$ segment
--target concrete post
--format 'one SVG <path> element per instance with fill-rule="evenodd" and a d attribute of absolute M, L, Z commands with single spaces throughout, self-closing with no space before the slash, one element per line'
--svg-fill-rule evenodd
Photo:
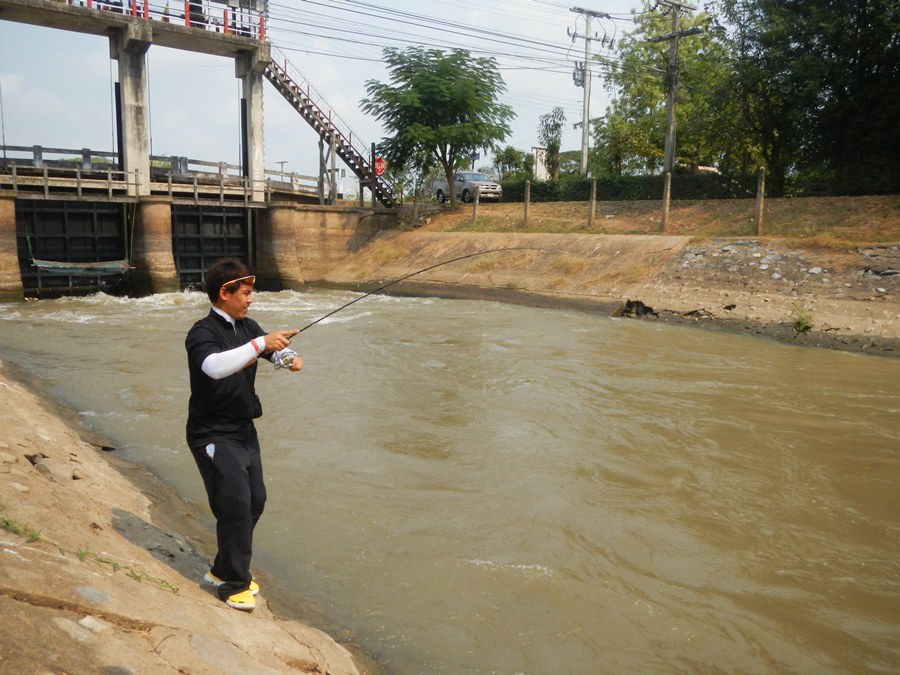
<path fill-rule="evenodd" d="M 24 294 L 18 257 L 17 235 L 15 213 L 15 208 L 17 193 L 10 191 L 0 192 L 0 300 L 6 301 L 23 300 Z"/>
<path fill-rule="evenodd" d="M 527 228 L 528 224 L 530 199 L 531 184 L 531 180 L 526 180 L 525 186 L 524 203 L 524 212 L 523 227 Z"/>
<path fill-rule="evenodd" d="M 761 236 L 763 232 L 763 221 L 765 194 L 765 167 L 760 167 L 758 174 L 757 196 L 756 198 L 755 236 Z"/>
<path fill-rule="evenodd" d="M 664 233 L 667 232 L 670 209 L 671 185 L 672 176 L 671 172 L 666 172 L 664 179 L 664 185 L 663 204 L 662 217 L 660 231 Z"/>
<path fill-rule="evenodd" d="M 271 61 L 271 50 L 269 44 L 263 43 L 253 50 L 246 52 L 235 58 L 235 75 L 241 80 L 242 96 L 246 103 L 246 120 L 244 144 L 247 161 L 245 172 L 250 181 L 250 193 L 253 201 L 265 201 L 264 141 L 263 132 L 263 79 L 262 74 Z"/>
<path fill-rule="evenodd" d="M 148 295 L 156 293 L 178 291 L 180 286 L 172 248 L 172 199 L 167 196 L 147 196 L 140 199 L 136 212 L 130 211 L 135 218 L 132 263 L 135 269 L 131 273 L 131 293 L 136 296 Z"/>
<path fill-rule="evenodd" d="M 596 196 L 597 180 L 596 178 L 592 178 L 591 182 L 588 217 L 588 228 L 590 231 L 593 226 L 595 217 L 596 205 Z"/>
<path fill-rule="evenodd" d="M 147 77 L 145 55 L 152 42 L 152 29 L 147 25 L 136 22 L 112 33 L 110 37 L 110 56 L 117 61 L 121 99 L 118 115 L 122 127 L 123 147 L 119 148 L 123 162 L 124 170 L 129 182 L 128 194 L 132 196 L 150 195 L 150 137 Z"/>

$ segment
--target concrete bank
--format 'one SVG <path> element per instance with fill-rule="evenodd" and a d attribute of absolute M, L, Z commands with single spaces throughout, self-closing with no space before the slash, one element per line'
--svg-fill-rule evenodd
<path fill-rule="evenodd" d="M 104 450 L 103 442 L 78 425 L 74 414 L 40 394 L 20 370 L 0 360 L 0 598 L 0 672 L 207 673 L 280 673 L 357 674 L 365 671 L 347 650 L 318 629 L 274 615 L 266 601 L 266 579 L 261 577 L 260 603 L 252 614 L 229 609 L 198 581 L 206 569 L 206 559 L 195 551 L 198 543 L 208 550 L 212 536 L 186 504 L 141 468 L 119 460 Z"/>
<path fill-rule="evenodd" d="M 800 344 L 890 356 L 900 355 L 900 246 L 890 245 L 844 254 L 787 249 L 774 240 L 720 239 L 699 243 L 685 236 L 494 233 L 459 233 L 391 230 L 378 233 L 326 273 L 326 284 L 367 291 L 440 262 L 462 256 L 472 256 L 413 277 L 389 288 L 387 292 L 492 300 L 548 307 L 575 308 L 610 316 L 617 315 L 744 333 Z M 801 320 L 810 327 L 805 331 L 795 330 Z"/>

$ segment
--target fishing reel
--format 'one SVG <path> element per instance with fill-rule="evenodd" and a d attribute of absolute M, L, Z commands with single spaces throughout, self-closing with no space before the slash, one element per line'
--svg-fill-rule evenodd
<path fill-rule="evenodd" d="M 275 369 L 290 369 L 293 364 L 294 358 L 298 356 L 297 353 L 290 349 L 283 349 L 277 353 L 274 363 Z"/>

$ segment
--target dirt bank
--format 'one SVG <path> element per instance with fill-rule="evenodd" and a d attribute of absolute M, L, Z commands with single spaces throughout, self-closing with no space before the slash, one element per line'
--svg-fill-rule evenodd
<path fill-rule="evenodd" d="M 788 247 L 777 240 L 742 237 L 696 239 L 688 236 L 434 231 L 428 228 L 382 232 L 328 275 L 328 284 L 367 290 L 453 257 L 469 256 L 390 287 L 389 292 L 488 299 L 552 307 L 574 307 L 607 315 L 621 314 L 626 305 L 637 309 L 626 316 L 757 335 L 800 344 L 900 357 L 900 246 L 889 244 L 839 250 Z"/>
<path fill-rule="evenodd" d="M 191 507 L 158 482 L 148 471 L 120 460 L 104 449 L 104 442 L 81 427 L 74 415 L 34 389 L 35 384 L 17 368 L 0 361 L 0 590 L 0 673 L 238 673 L 364 673 L 348 651 L 319 630 L 274 615 L 265 598 L 276 591 L 262 576 L 260 602 L 253 614 L 230 609 L 198 582 L 207 568 L 207 560 L 196 549 L 211 550 L 211 535 Z"/>

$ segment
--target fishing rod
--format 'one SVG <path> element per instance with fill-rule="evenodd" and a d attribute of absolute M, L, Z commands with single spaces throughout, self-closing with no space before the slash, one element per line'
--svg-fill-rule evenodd
<path fill-rule="evenodd" d="M 583 258 L 583 256 L 567 251 L 537 247 L 515 246 L 517 247 L 504 247 L 484 250 L 452 258 L 429 266 L 398 278 L 362 295 L 309 323 L 297 331 L 298 334 L 356 303 L 372 295 L 412 277 L 451 263 L 470 258 L 491 253 L 523 250 L 548 252 L 565 254 Z"/>

